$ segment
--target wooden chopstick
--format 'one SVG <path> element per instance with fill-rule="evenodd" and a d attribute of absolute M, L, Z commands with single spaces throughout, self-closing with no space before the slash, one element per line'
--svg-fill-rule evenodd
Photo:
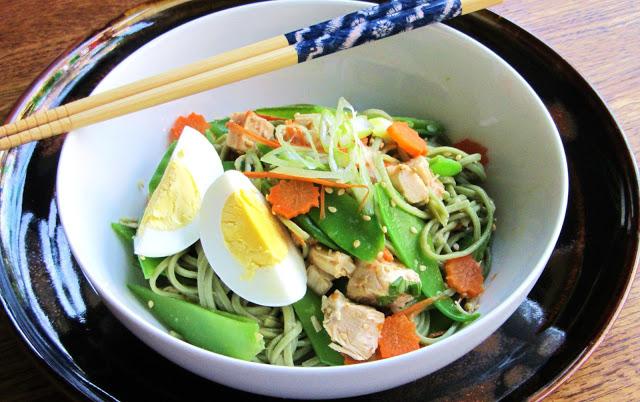
<path fill-rule="evenodd" d="M 377 19 L 381 16 L 390 15 L 424 4 L 427 0 L 396 0 L 374 6 L 303 28 L 201 60 L 188 65 L 172 69 L 166 72 L 88 97 L 68 103 L 52 109 L 34 113 L 21 120 L 0 127 L 0 137 L 4 137 L 77 114 L 145 91 L 185 79 L 230 64 L 292 45 L 306 40 L 315 39 L 319 36 L 349 27 L 355 27 L 365 22 Z"/>
<path fill-rule="evenodd" d="M 502 0 L 433 0 L 428 2 L 420 1 L 417 7 L 401 9 L 401 1 L 385 3 L 385 13 L 375 18 L 368 14 L 366 19 L 341 29 L 335 29 L 335 25 L 341 26 L 349 20 L 349 15 L 322 23 L 242 48 L 208 59 L 213 68 L 190 65 L 182 69 L 173 70 L 162 75 L 131 84 L 124 89 L 120 88 L 74 102 L 81 102 L 80 107 L 67 105 L 41 113 L 29 121 L 37 126 L 0 138 L 0 149 L 4 150 L 29 142 L 51 137 L 82 127 L 137 111 L 248 78 L 311 60 L 372 41 L 382 39 L 398 33 L 448 19 L 500 3 Z M 128 91 L 136 85 L 147 89 L 134 94 L 122 96 L 122 92 Z M 365 10 L 378 10 L 383 5 Z M 294 45 L 281 46 L 295 40 Z M 203 67 L 205 72 L 196 72 Z M 26 122 L 21 127 L 29 127 Z M 91 99 L 101 96 L 97 101 Z M 178 75 L 185 78 L 175 79 Z M 16 122 L 16 129 L 21 122 Z"/>

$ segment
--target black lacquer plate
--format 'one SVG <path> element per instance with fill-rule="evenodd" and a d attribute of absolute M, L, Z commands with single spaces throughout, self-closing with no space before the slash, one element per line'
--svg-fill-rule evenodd
<path fill-rule="evenodd" d="M 563 230 L 554 252 L 540 280 L 516 313 L 491 337 L 469 354 L 434 374 L 395 389 L 354 399 L 380 401 L 537 399 L 547 394 L 571 374 L 597 346 L 621 307 L 634 275 L 638 244 L 638 185 L 635 164 L 622 132 L 598 95 L 571 66 L 533 36 L 491 12 L 483 12 L 455 19 L 449 25 L 479 40 L 511 64 L 534 88 L 550 110 L 562 136 L 570 170 L 570 198 Z M 164 359 L 132 335 L 108 311 L 87 282 L 69 251 L 66 238 L 57 216 L 55 200 L 55 177 L 62 137 L 2 153 L 0 184 L 0 295 L 9 318 L 38 361 L 70 394 L 95 400 L 194 400 L 250 396 L 200 378 Z M 86 95 L 112 67 L 149 40 L 194 18 L 242 3 L 238 1 L 195 1 L 178 4 L 174 1 L 146 5 L 130 12 L 53 63 L 16 105 L 9 118 L 17 118 L 39 108 L 49 107 Z"/>

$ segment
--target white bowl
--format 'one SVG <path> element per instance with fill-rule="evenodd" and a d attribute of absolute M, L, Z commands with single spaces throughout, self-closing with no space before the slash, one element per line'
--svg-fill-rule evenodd
<path fill-rule="evenodd" d="M 524 299 L 541 273 L 557 239 L 563 221 L 568 191 L 566 163 L 559 135 L 541 100 L 511 67 L 479 43 L 444 25 L 434 25 L 375 43 L 95 125 L 71 133 L 66 140 L 59 164 L 57 190 L 60 215 L 76 259 L 108 307 L 131 331 L 156 351 L 188 370 L 219 383 L 251 392 L 284 397 L 309 398 L 343 397 L 374 392 L 403 384 L 429 374 L 467 353 L 499 327 Z M 146 197 L 136 184 L 148 181 L 166 145 L 166 133 L 176 116 L 196 111 L 211 118 L 254 107 L 295 103 L 318 103 L 333 106 L 342 95 L 360 109 L 378 107 L 397 114 L 436 118 L 444 123 L 452 140 L 472 137 L 489 148 L 488 191 L 497 204 L 498 229 L 495 233 L 493 271 L 481 300 L 481 318 L 452 337 L 418 351 L 390 359 L 360 365 L 318 368 L 287 368 L 247 362 L 205 351 L 172 337 L 127 290 L 126 283 L 140 281 L 138 273 L 130 270 L 128 257 L 108 224 L 122 217 L 140 217 Z M 313 1 L 293 0 L 249 5 L 212 14 L 184 24 L 141 47 L 107 75 L 94 92 L 100 92 L 195 60 L 357 9 L 367 3 L 332 0 Z"/>

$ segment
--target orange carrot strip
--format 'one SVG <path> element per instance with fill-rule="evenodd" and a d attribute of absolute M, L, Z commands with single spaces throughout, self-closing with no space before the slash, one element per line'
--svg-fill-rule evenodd
<path fill-rule="evenodd" d="M 325 218 L 325 195 L 324 186 L 321 186 L 320 191 L 320 210 L 319 217 L 321 220 Z"/>
<path fill-rule="evenodd" d="M 427 154 L 428 150 L 426 142 L 422 139 L 416 131 L 409 127 L 409 125 L 405 122 L 394 122 L 387 128 L 387 132 L 398 145 L 399 148 L 403 150 L 412 157 L 415 157 Z"/>
<path fill-rule="evenodd" d="M 185 126 L 191 127 L 203 134 L 209 128 L 209 124 L 203 116 L 195 113 L 192 113 L 187 116 L 179 116 L 175 121 L 170 131 L 169 135 L 169 139 L 172 143 L 172 141 L 178 140 Z"/>
<path fill-rule="evenodd" d="M 410 306 L 406 308 L 395 313 L 395 315 L 405 315 L 410 317 L 418 314 L 437 301 L 448 296 L 445 295 L 439 295 L 441 296 L 436 296 L 421 300 Z"/>
<path fill-rule="evenodd" d="M 482 275 L 482 269 L 479 263 L 475 261 L 471 255 L 468 255 L 463 257 L 447 260 L 444 265 L 446 276 L 446 281 L 449 286 L 457 292 L 466 297 L 475 297 L 481 294 L 484 290 L 483 285 L 484 279 Z"/>
<path fill-rule="evenodd" d="M 312 178 L 296 176 L 287 174 L 269 171 L 258 172 L 258 171 L 243 172 L 247 177 L 252 178 L 268 178 L 281 179 L 301 181 L 313 183 L 329 187 L 342 188 L 367 188 L 367 186 L 362 184 L 355 184 L 339 183 L 324 179 Z"/>
<path fill-rule="evenodd" d="M 406 315 L 400 314 L 394 314 L 385 319 L 381 332 L 378 344 L 381 358 L 387 358 L 407 353 L 419 349 L 420 347 L 415 325 Z"/>
<path fill-rule="evenodd" d="M 392 254 L 386 247 L 383 251 L 383 258 L 385 261 L 392 262 L 394 259 Z"/>
<path fill-rule="evenodd" d="M 289 219 L 293 218 L 299 215 L 307 213 L 313 207 L 319 207 L 319 195 L 318 188 L 313 183 L 297 181 L 290 181 L 282 180 L 270 189 L 270 193 L 266 198 L 272 206 L 272 212 Z"/>
<path fill-rule="evenodd" d="M 375 361 L 381 359 L 379 349 L 377 349 L 374 354 L 369 359 L 365 360 L 357 360 L 346 354 L 343 354 L 344 360 L 344 365 L 348 365 L 357 364 Z"/>
<path fill-rule="evenodd" d="M 267 139 L 257 134 L 256 134 L 233 121 L 228 121 L 226 124 L 227 128 L 238 131 L 255 141 L 259 142 L 272 148 L 276 148 L 280 147 L 279 142 Z"/>

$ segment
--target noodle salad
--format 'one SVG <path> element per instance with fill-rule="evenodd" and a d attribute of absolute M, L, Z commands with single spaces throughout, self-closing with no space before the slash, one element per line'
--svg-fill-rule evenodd
<path fill-rule="evenodd" d="M 286 366 L 318 366 L 351 364 L 393 357 L 426 347 L 450 336 L 479 317 L 478 300 L 491 265 L 491 238 L 495 227 L 495 205 L 481 184 L 486 180 L 487 148 L 469 139 L 450 145 L 441 123 L 431 120 L 390 115 L 376 108 L 358 112 L 342 97 L 335 108 L 313 105 L 294 105 L 243 111 L 212 122 L 195 113 L 177 118 L 170 132 L 168 147 L 148 185 L 149 196 L 143 217 L 123 219 L 111 225 L 128 248 L 140 277 L 139 283 L 129 285 L 132 292 L 172 335 L 207 350 L 246 360 Z"/>

